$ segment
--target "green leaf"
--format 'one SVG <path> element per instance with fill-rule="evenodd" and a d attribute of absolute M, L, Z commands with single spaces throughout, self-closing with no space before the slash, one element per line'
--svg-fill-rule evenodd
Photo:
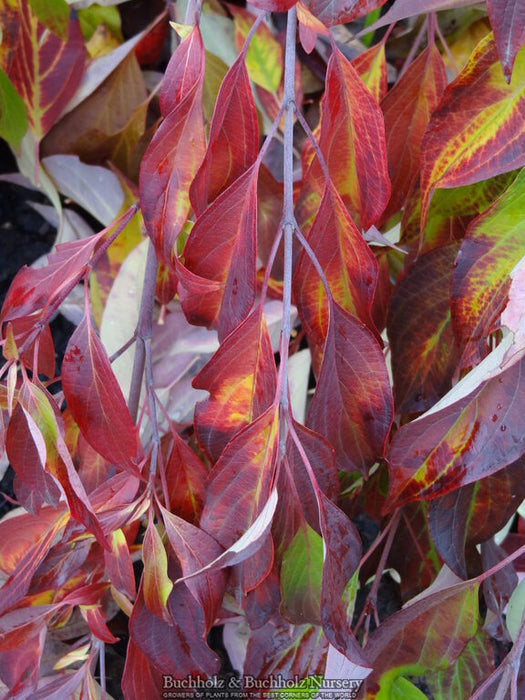
<path fill-rule="evenodd" d="M 399 676 L 394 680 L 389 694 L 388 695 L 389 700 L 426 700 L 426 695 L 420 690 L 409 680 L 403 676 Z M 377 700 L 380 700 L 383 696 L 381 691 L 377 696 Z"/>
<path fill-rule="evenodd" d="M 98 26 L 104 24 L 114 36 L 122 40 L 121 25 L 121 16 L 116 6 L 103 6 L 95 4 L 89 7 L 79 10 L 78 15 L 83 38 L 87 41 L 91 38 Z"/>
<path fill-rule="evenodd" d="M 11 81 L 4 71 L 0 68 L 0 137 L 4 139 L 12 146 L 18 150 L 22 139 L 28 128 L 28 121 L 26 109 L 23 101 L 14 87 Z"/>
<path fill-rule="evenodd" d="M 281 572 L 282 599 L 281 608 L 283 614 L 287 619 L 296 624 L 302 624 L 306 622 L 318 622 L 320 618 L 320 604 L 323 558 L 323 539 L 311 527 L 304 523 L 304 527 L 299 528 L 283 557 Z"/>
<path fill-rule="evenodd" d="M 69 6 L 65 0 L 27 0 L 34 14 L 43 25 L 64 40 L 67 40 L 69 19 Z"/>

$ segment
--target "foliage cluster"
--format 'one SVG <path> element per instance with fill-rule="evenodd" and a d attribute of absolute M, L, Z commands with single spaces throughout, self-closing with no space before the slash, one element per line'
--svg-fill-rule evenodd
<path fill-rule="evenodd" d="M 520 557 L 525 553 L 519 508 L 525 497 L 525 364 L 525 170 L 525 5 L 523 0 L 489 0 L 486 5 L 438 0 L 380 0 L 256 0 L 248 7 L 190 0 L 184 10 L 170 3 L 146 26 L 123 32 L 127 3 L 2 0 L 2 43 L 0 47 L 0 134 L 12 148 L 20 170 L 9 179 L 44 192 L 51 203 L 39 209 L 57 228 L 57 243 L 45 264 L 22 268 L 13 281 L 1 310 L 0 449 L 14 469 L 17 506 L 0 524 L 0 678 L 10 698 L 100 698 L 106 691 L 106 649 L 129 636 L 121 690 L 126 698 L 161 697 L 163 675 L 212 677 L 222 669 L 209 632 L 221 626 L 230 664 L 243 676 L 362 680 L 361 697 L 372 698 L 460 698 L 515 698 L 525 693 L 521 661 L 525 646 Z M 76 323 L 58 374 L 49 323 L 61 311 Z M 385 588 L 399 593 L 398 611 L 381 611 Z M 160 52 L 171 46 L 166 66 Z"/>

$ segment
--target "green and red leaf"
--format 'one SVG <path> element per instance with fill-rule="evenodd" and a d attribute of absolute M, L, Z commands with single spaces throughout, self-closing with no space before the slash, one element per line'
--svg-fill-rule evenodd
<path fill-rule="evenodd" d="M 456 260 L 452 277 L 451 302 L 452 322 L 460 356 L 460 367 L 465 368 L 478 363 L 489 351 L 488 341 L 490 334 L 499 326 L 499 318 L 507 302 L 510 283 L 510 273 L 525 253 L 524 227 L 521 218 L 525 201 L 525 171 L 522 171 L 508 189 L 482 214 L 470 224 Z"/>
<path fill-rule="evenodd" d="M 263 413 L 275 399 L 276 377 L 275 361 L 265 319 L 260 306 L 225 339 L 215 354 L 195 378 L 193 384 L 195 388 L 208 390 L 210 397 L 197 405 L 195 413 L 195 427 L 200 444 L 213 461 L 217 460 L 227 443 L 243 427 L 249 424 Z"/>
<path fill-rule="evenodd" d="M 401 427 L 394 437 L 388 455 L 390 470 L 390 489 L 387 503 L 389 510 L 414 499 L 431 499 L 495 473 L 520 458 L 525 452 L 525 439 L 522 428 L 523 410 L 520 401 L 523 390 L 523 360 L 479 385 L 473 392 L 439 410 L 435 411 Z"/>
<path fill-rule="evenodd" d="M 454 187 L 470 184 L 525 166 L 525 150 L 521 147 L 525 117 L 525 47 L 517 54 L 512 81 L 508 85 L 503 77 L 493 37 L 489 35 L 477 46 L 468 63 L 456 80 L 447 87 L 439 105 L 430 120 L 421 148 L 422 223 L 426 220 L 430 200 L 435 189 Z"/>

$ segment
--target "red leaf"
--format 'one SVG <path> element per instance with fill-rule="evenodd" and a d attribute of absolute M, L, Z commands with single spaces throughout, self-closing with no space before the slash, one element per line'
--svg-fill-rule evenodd
<path fill-rule="evenodd" d="M 208 204 L 247 170 L 254 162 L 258 153 L 258 134 L 257 115 L 245 62 L 245 54 L 241 53 L 228 71 L 222 82 L 217 96 L 215 110 L 212 118 L 206 154 L 190 188 L 190 197 L 196 215 L 202 214 Z"/>
<path fill-rule="evenodd" d="M 439 554 L 450 568 L 460 577 L 467 578 L 469 574 L 465 553 L 466 545 L 473 546 L 490 538 L 505 526 L 516 510 L 516 502 L 521 502 L 525 496 L 525 483 L 523 479 L 524 458 L 521 458 L 512 464 L 492 475 L 462 487 L 430 502 L 428 514 L 429 528 Z"/>
<path fill-rule="evenodd" d="M 293 625 L 287 622 L 283 618 L 277 617 L 258 629 L 252 631 L 249 638 L 243 672 L 247 676 L 252 676 L 259 679 L 267 679 L 272 676 L 280 676 L 284 678 L 305 678 L 310 675 L 323 674 L 325 665 L 327 642 L 320 627 L 309 625 Z"/>
<path fill-rule="evenodd" d="M 225 339 L 215 354 L 195 378 L 193 384 L 194 388 L 207 390 L 210 394 L 209 398 L 197 405 L 195 412 L 195 427 L 199 443 L 215 462 L 228 442 L 240 429 L 260 416 L 271 404 L 275 398 L 276 378 L 275 361 L 266 323 L 260 305 L 256 310 Z"/>
<path fill-rule="evenodd" d="M 212 675 L 219 672 L 220 663 L 218 658 L 207 645 L 205 639 L 206 632 L 203 612 L 199 603 L 195 600 L 184 583 L 176 584 L 168 600 L 168 608 L 171 615 L 171 625 L 149 612 L 144 603 L 143 584 L 141 584 L 129 623 L 131 640 L 153 664 L 154 668 L 165 675 L 169 674 L 178 679 L 185 678 L 189 675 Z"/>
<path fill-rule="evenodd" d="M 167 73 L 169 80 L 164 84 L 161 102 L 165 119 L 155 134 L 141 162 L 139 182 L 141 208 L 147 230 L 155 245 L 158 257 L 166 263 L 172 263 L 176 253 L 175 242 L 187 219 L 190 209 L 189 188 L 202 160 L 205 150 L 205 140 L 201 97 L 204 72 L 204 49 L 197 24 L 191 34 L 183 41 L 172 55 Z"/>
<path fill-rule="evenodd" d="M 369 665 L 351 629 L 352 620 L 348 618 L 342 598 L 345 588 L 359 565 L 361 554 L 361 541 L 355 527 L 344 513 L 322 493 L 319 493 L 319 519 L 323 538 L 325 555 L 323 567 L 321 594 L 321 618 L 324 633 L 331 644 L 341 653 L 356 664 L 365 667 Z"/>
<path fill-rule="evenodd" d="M 450 318 L 450 286 L 458 244 L 453 243 L 434 250 L 420 257 L 398 282 L 392 299 L 388 324 L 388 332 L 392 356 L 392 367 L 397 410 L 402 413 L 421 412 L 428 409 L 450 389 L 458 358 Z"/>
<path fill-rule="evenodd" d="M 67 347 L 62 367 L 62 382 L 64 394 L 70 411 L 84 436 L 94 449 L 116 466 L 128 469 L 138 476 L 138 464 L 142 456 L 142 449 L 138 437 L 138 433 L 127 408 L 122 392 L 113 372 L 103 345 L 94 331 L 87 313 L 71 337 Z"/>
<path fill-rule="evenodd" d="M 50 378 L 54 378 L 55 368 L 55 350 L 49 325 L 46 324 L 35 339 L 20 356 L 25 367 L 32 370 L 37 369 L 37 374 L 44 374 Z M 13 319 L 10 323 L 14 340 L 17 345 L 21 345 L 35 332 L 35 319 L 30 317 L 22 317 Z M 38 367 L 34 368 L 33 361 L 37 338 L 38 340 L 38 348 L 37 359 Z M 3 328 L 3 336 L 7 337 L 8 330 Z"/>
<path fill-rule="evenodd" d="M 147 698 L 160 697 L 163 691 L 165 672 L 153 664 L 147 655 L 143 653 L 130 637 L 127 649 L 125 665 L 122 678 L 122 690 L 125 697 L 134 698 Z"/>
<path fill-rule="evenodd" d="M 207 533 L 203 530 L 161 508 L 162 516 L 170 544 L 181 565 L 183 575 L 187 576 L 201 569 L 223 553 L 223 548 Z M 207 571 L 193 578 L 188 579 L 185 584 L 201 606 L 204 614 L 207 630 L 211 629 L 222 603 L 228 577 L 223 569 Z"/>
<path fill-rule="evenodd" d="M 170 502 L 169 506 L 172 513 L 190 522 L 197 524 L 199 520 L 203 504 L 206 480 L 208 476 L 208 469 L 185 441 L 175 433 L 169 454 L 165 464 L 166 480 Z"/>
<path fill-rule="evenodd" d="M 278 455 L 278 412 L 275 406 L 271 406 L 255 421 L 241 430 L 227 445 L 211 473 L 206 495 L 206 499 L 201 520 L 201 527 L 227 548 L 239 539 L 255 520 L 266 503 L 269 497 Z M 235 508 L 230 507 L 235 502 Z"/>
<path fill-rule="evenodd" d="M 523 359 L 496 376 L 480 384 L 473 392 L 444 408 L 401 427 L 393 439 L 388 457 L 390 472 L 390 491 L 387 503 L 389 509 L 415 499 L 431 499 L 496 472 L 519 458 L 525 451 L 525 439 L 522 428 L 523 411 L 521 403 L 524 388 L 523 369 Z"/>
<path fill-rule="evenodd" d="M 29 589 L 32 578 L 38 567 L 49 552 L 58 533 L 63 529 L 69 518 L 69 513 L 59 512 L 56 517 L 42 533 L 40 538 L 33 546 L 29 548 L 19 561 L 15 569 L 3 584 L 0 590 L 0 615 L 11 608 L 25 596 Z"/>
<path fill-rule="evenodd" d="M 320 145 L 332 181 L 349 212 L 359 226 L 366 230 L 379 219 L 388 201 L 390 194 L 390 181 L 388 176 L 384 125 L 382 113 L 377 103 L 363 83 L 356 70 L 339 50 L 335 48 L 329 61 L 326 74 L 325 93 L 321 102 Z M 321 173 L 318 159 L 314 159 L 304 181 L 320 179 Z"/>
<path fill-rule="evenodd" d="M 69 31 L 67 41 L 63 41 L 58 35 L 47 29 L 37 20 L 30 7 L 30 2 L 20 2 L 19 7 L 20 29 L 19 40 L 14 49 L 9 75 L 28 109 L 28 116 L 31 128 L 38 143 L 55 123 L 80 84 L 84 69 L 85 49 L 78 19 L 72 17 L 69 22 Z"/>
<path fill-rule="evenodd" d="M 385 220 L 401 208 L 415 179 L 419 174 L 419 159 L 421 142 L 430 117 L 439 102 L 447 84 L 447 78 L 442 58 L 436 47 L 432 45 L 420 54 L 390 91 L 381 105 L 384 113 L 389 173 L 392 184 L 392 194 L 384 216 Z"/>
<path fill-rule="evenodd" d="M 104 231 L 98 234 L 82 240 L 78 240 L 58 245 L 55 251 L 48 256 L 48 265 L 38 269 L 23 267 L 16 275 L 9 289 L 2 308 L 1 317 L 2 323 L 11 320 L 33 315 L 42 309 L 42 313 L 51 306 L 68 287 L 72 288 L 84 275 L 93 253 L 106 235 Z M 18 335 L 18 345 L 23 342 L 24 336 Z M 37 319 L 33 318 L 33 327 Z"/>
<path fill-rule="evenodd" d="M 253 304 L 256 290 L 256 248 L 257 210 L 256 203 L 258 164 L 257 162 L 216 199 L 198 219 L 188 238 L 184 251 L 185 268 L 192 274 L 188 275 L 178 265 L 179 281 L 179 296 L 183 310 L 190 323 L 217 327 L 222 340 L 247 316 Z"/>
<path fill-rule="evenodd" d="M 525 42 L 525 2 L 521 0 L 488 0 L 487 9 L 497 48 L 505 79 L 510 82 L 516 55 Z"/>
<path fill-rule="evenodd" d="M 305 5 L 309 11 L 327 26 L 332 26 L 349 22 L 359 17 L 362 17 L 377 8 L 382 6 L 387 0 L 303 0 Z"/>
<path fill-rule="evenodd" d="M 333 187 L 327 186 L 307 239 L 321 266 L 329 284 L 334 300 L 343 308 L 357 317 L 369 327 L 374 328 L 370 313 L 377 277 L 377 263 L 371 251 L 345 209 L 342 201 Z M 328 326 L 328 303 L 325 292 L 309 256 L 302 250 L 293 281 L 294 293 L 301 318 L 310 337 L 320 346 L 324 343 Z"/>
<path fill-rule="evenodd" d="M 120 640 L 112 634 L 109 629 L 99 607 L 91 607 L 82 612 L 88 624 L 90 630 L 96 638 L 108 644 L 114 644 Z"/>
<path fill-rule="evenodd" d="M 376 339 L 366 327 L 332 301 L 330 309 L 330 316 L 323 358 L 317 386 L 307 416 L 307 425 L 325 437 L 335 449 L 337 468 L 349 471 L 359 471 L 366 474 L 369 467 L 383 456 L 385 443 L 393 419 L 393 410 L 390 383 L 382 351 Z"/>

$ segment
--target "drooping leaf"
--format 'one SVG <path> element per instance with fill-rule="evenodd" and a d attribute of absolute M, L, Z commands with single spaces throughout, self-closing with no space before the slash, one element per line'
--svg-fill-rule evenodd
<path fill-rule="evenodd" d="M 204 499 L 205 485 L 208 474 L 207 468 L 187 443 L 178 435 L 174 433 L 172 443 L 164 465 L 168 492 L 170 500 L 169 506 L 172 513 L 192 523 L 197 524 L 200 516 Z"/>
<path fill-rule="evenodd" d="M 218 673 L 220 666 L 219 659 L 208 646 L 205 640 L 205 629 L 204 616 L 200 605 L 194 598 L 184 583 L 175 585 L 166 605 L 171 616 L 170 625 L 148 611 L 144 601 L 143 584 L 141 584 L 129 623 L 131 640 L 161 673 L 171 675 L 175 678 L 184 678 L 190 675 Z M 170 571 L 170 578 L 177 574 Z"/>
<path fill-rule="evenodd" d="M 142 554 L 144 563 L 143 586 L 143 593 L 145 606 L 150 612 L 163 621 L 170 624 L 171 618 L 167 608 L 167 601 L 173 589 L 173 583 L 167 574 L 168 559 L 164 544 L 153 521 L 150 509 L 148 524 L 142 546 Z"/>
<path fill-rule="evenodd" d="M 70 17 L 67 41 L 63 39 L 40 23 L 27 1 L 19 4 L 20 31 L 19 40 L 14 49 L 8 74 L 27 107 L 30 127 L 38 144 L 56 121 L 79 85 L 83 74 L 85 53 L 83 39 L 77 18 Z"/>
<path fill-rule="evenodd" d="M 298 25 L 298 33 L 301 44 L 308 55 L 314 50 L 317 40 L 318 35 L 330 36 L 329 29 L 306 8 L 302 2 L 298 2 L 296 6 Z"/>
<path fill-rule="evenodd" d="M 343 308 L 368 326 L 374 328 L 370 315 L 371 306 L 377 280 L 377 264 L 373 255 L 346 210 L 340 197 L 332 186 L 327 186 L 308 236 L 308 242 L 322 268 L 330 287 L 334 300 Z M 302 251 L 294 276 L 293 288 L 300 315 L 309 335 L 318 345 L 322 345 L 326 336 L 328 325 L 328 302 L 323 286 L 307 253 Z"/>
<path fill-rule="evenodd" d="M 280 44 L 265 23 L 260 23 L 252 37 L 246 52 L 246 67 L 250 80 L 267 91 L 273 93 L 277 91 L 280 85 L 283 72 L 283 52 Z M 237 49 L 240 53 L 247 37 L 255 17 L 246 10 L 232 5 L 231 10 L 233 14 L 235 26 L 235 37 Z"/>
<path fill-rule="evenodd" d="M 509 274 L 525 253 L 524 234 L 521 217 L 525 200 L 525 171 L 522 171 L 510 187 L 481 215 L 471 223 L 457 257 L 452 277 L 451 300 L 452 322 L 460 354 L 460 367 L 465 368 L 477 363 L 489 352 L 488 337 L 498 327 L 498 319 L 505 306 L 510 282 Z"/>
<path fill-rule="evenodd" d="M 291 541 L 299 529 L 307 525 L 320 535 L 319 511 L 316 493 L 306 470 L 303 459 L 293 439 L 288 435 L 286 449 L 286 468 L 279 469 L 278 486 L 280 498 L 273 525 L 273 535 L 276 551 L 276 557 L 280 560 L 284 551 L 290 546 Z M 339 483 L 335 461 L 334 451 L 330 444 L 318 434 L 294 420 L 293 425 L 303 450 L 311 466 L 318 488 L 330 499 L 335 500 L 339 490 Z"/>
<path fill-rule="evenodd" d="M 182 308 L 189 322 L 198 325 L 214 326 L 218 328 L 219 339 L 223 339 L 247 316 L 255 299 L 256 275 L 256 198 L 258 166 L 256 162 L 212 203 L 198 219 L 187 240 L 184 250 L 184 267 L 177 265 L 179 281 L 178 290 Z"/>
<path fill-rule="evenodd" d="M 258 131 L 256 111 L 245 61 L 245 55 L 241 53 L 229 70 L 221 83 L 211 124 L 206 154 L 190 187 L 190 197 L 195 213 L 199 216 L 209 203 L 246 171 L 255 161 L 258 151 Z"/>
<path fill-rule="evenodd" d="M 176 240 L 186 221 L 190 210 L 189 188 L 204 156 L 205 144 L 201 97 L 204 71 L 204 50 L 200 33 L 197 24 L 192 32 L 179 46 L 170 59 L 161 94 L 161 110 L 165 119 L 155 134 L 141 162 L 139 183 L 141 208 L 147 230 L 155 245 L 158 258 L 168 263 L 173 262 Z"/>
<path fill-rule="evenodd" d="M 362 17 L 377 8 L 382 6 L 387 0 L 350 0 L 348 3 L 341 0 L 303 0 L 306 7 L 309 11 L 327 26 L 331 26 L 350 22 L 358 17 Z"/>
<path fill-rule="evenodd" d="M 39 311 L 50 307 L 64 289 L 71 288 L 81 279 L 85 272 L 93 253 L 104 238 L 106 232 L 102 232 L 85 240 L 80 240 L 58 245 L 55 251 L 48 256 L 48 265 L 38 269 L 23 267 L 17 274 L 11 285 L 4 301 L 0 318 L 2 322 L 32 315 Z"/>
<path fill-rule="evenodd" d="M 116 466 L 128 469 L 138 476 L 138 467 L 142 454 L 138 433 L 129 413 L 123 394 L 113 373 L 105 350 L 92 325 L 87 313 L 69 340 L 62 366 L 62 384 L 68 407 L 85 438 L 95 450 Z"/>
<path fill-rule="evenodd" d="M 438 552 L 449 567 L 462 578 L 466 578 L 468 574 L 465 547 L 472 547 L 492 537 L 505 525 L 516 510 L 516 504 L 525 498 L 525 485 L 522 480 L 524 460 L 520 459 L 492 475 L 462 487 L 431 502 L 429 508 L 429 527 Z"/>
<path fill-rule="evenodd" d="M 522 0 L 488 0 L 487 8 L 503 72 L 508 83 L 511 79 L 514 63 L 517 53 L 525 43 L 525 5 Z"/>
<path fill-rule="evenodd" d="M 69 513 L 60 510 L 42 533 L 38 541 L 33 544 L 22 556 L 0 590 L 0 615 L 12 607 L 25 596 L 29 589 L 32 578 L 38 567 L 49 552 L 55 538 L 65 526 L 69 519 Z"/>
<path fill-rule="evenodd" d="M 283 555 L 281 571 L 281 589 L 282 593 L 281 614 L 289 621 L 295 624 L 320 624 L 320 609 L 321 587 L 323 564 L 323 544 L 321 536 L 305 523 L 304 527 L 300 527 Z"/>
<path fill-rule="evenodd" d="M 336 451 L 336 462 L 339 469 L 367 473 L 369 467 L 383 455 L 385 442 L 390 429 L 393 413 L 391 390 L 383 354 L 377 341 L 370 331 L 354 317 L 332 301 L 330 309 L 330 317 L 321 368 L 316 389 L 307 414 L 307 425 L 327 439 Z"/>
<path fill-rule="evenodd" d="M 275 470 L 278 451 L 278 412 L 275 406 L 271 406 L 253 422 L 241 430 L 227 445 L 217 463 L 211 471 L 200 526 L 226 548 L 238 540 L 255 520 L 268 500 Z M 231 507 L 231 503 L 236 503 L 235 509 Z"/>
<path fill-rule="evenodd" d="M 182 567 L 182 572 L 185 577 L 203 568 L 223 552 L 222 548 L 213 537 L 198 527 L 161 508 L 161 512 L 169 542 Z M 209 570 L 186 581 L 187 587 L 201 606 L 204 614 L 207 631 L 212 626 L 222 603 L 227 580 L 226 574 L 222 569 Z"/>
<path fill-rule="evenodd" d="M 24 102 L 14 87 L 11 81 L 4 71 L 0 67 L 0 137 L 7 141 L 11 146 L 18 150 L 21 140 L 26 132 L 28 125 L 27 111 Z"/>
<path fill-rule="evenodd" d="M 392 356 L 392 368 L 394 380 L 394 392 L 397 408 L 401 413 L 420 412 L 429 408 L 449 390 L 457 364 L 457 356 L 450 318 L 450 287 L 453 271 L 453 265 L 458 249 L 458 244 L 454 243 L 434 250 L 420 257 L 398 282 L 392 298 L 387 324 Z"/>
<path fill-rule="evenodd" d="M 393 439 L 388 456 L 390 468 L 390 490 L 388 500 L 388 509 L 417 498 L 431 499 L 492 474 L 515 461 L 525 452 L 525 441 L 521 426 L 523 413 L 520 402 L 523 380 L 523 360 L 483 382 L 467 395 L 432 413 L 401 427 Z"/>
<path fill-rule="evenodd" d="M 122 677 L 122 690 L 126 697 L 154 697 L 162 694 L 163 678 L 164 675 L 162 670 L 154 665 L 150 659 L 135 643 L 131 637 L 127 648 L 126 661 Z"/>
<path fill-rule="evenodd" d="M 319 144 L 333 183 L 356 224 L 366 230 L 379 219 L 388 201 L 390 194 L 390 181 L 388 176 L 383 115 L 377 103 L 363 83 L 356 70 L 338 49 L 334 49 L 327 68 L 325 93 L 321 102 L 321 115 Z M 310 169 L 304 180 L 322 178 L 319 161 L 315 158 Z"/>
<path fill-rule="evenodd" d="M 426 683 L 435 697 L 444 698 L 452 697 L 458 700 L 468 700 L 478 685 L 491 674 L 494 668 L 493 649 L 486 631 L 480 630 L 468 643 L 461 654 L 450 668 L 436 673 L 425 674 Z"/>
<path fill-rule="evenodd" d="M 285 678 L 291 678 L 298 677 L 302 679 L 310 675 L 323 673 L 326 653 L 328 644 L 320 627 L 309 625 L 292 625 L 281 618 L 277 618 L 251 633 L 248 643 L 244 668 L 244 674 L 256 678 L 267 679 L 278 674 Z"/>
<path fill-rule="evenodd" d="M 264 560 L 269 556 L 271 561 L 273 554 L 270 538 L 268 536 L 278 500 L 277 491 L 274 487 L 269 498 L 257 517 L 243 535 L 227 549 L 209 563 L 185 574 L 183 580 L 187 581 L 199 576 L 203 573 L 222 570 L 227 567 L 244 564 L 243 573 L 246 574 L 246 569 L 255 559 L 255 565 L 249 568 L 255 571 L 255 576 L 259 580 L 261 572 L 256 569 L 262 563 L 262 572 L 265 573 L 267 568 L 264 564 Z M 243 585 L 250 591 L 259 584 L 258 580 L 253 584 L 246 582 L 249 577 L 245 575 Z M 209 537 L 203 530 L 198 531 Z"/>
<path fill-rule="evenodd" d="M 384 43 L 379 43 L 355 57 L 351 62 L 363 82 L 375 99 L 377 103 L 381 103 L 388 91 L 387 72 L 387 68 Z"/>
<path fill-rule="evenodd" d="M 361 540 L 355 527 L 344 513 L 320 491 L 318 495 L 319 519 L 323 539 L 324 559 L 320 599 L 322 628 L 331 645 L 353 662 L 364 667 L 369 665 L 367 659 L 353 633 L 343 596 L 350 580 L 356 571 L 361 557 Z"/>
<path fill-rule="evenodd" d="M 132 601 L 135 597 L 136 593 L 133 567 L 128 545 L 123 531 L 119 528 L 111 532 L 109 537 L 111 545 L 111 552 L 104 551 L 105 563 L 112 585 L 120 591 L 125 593 Z"/>
<path fill-rule="evenodd" d="M 448 668 L 462 652 L 466 644 L 476 634 L 478 622 L 478 583 L 466 582 L 446 587 L 436 592 L 429 592 L 423 597 L 409 604 L 383 622 L 371 635 L 366 648 L 367 655 L 374 667 L 373 673 L 365 680 L 367 690 L 379 684 L 383 693 L 387 696 L 395 679 L 402 675 L 422 675 L 429 670 L 437 671 Z"/>
<path fill-rule="evenodd" d="M 226 338 L 212 358 L 194 379 L 193 386 L 198 389 L 205 389 L 210 392 L 210 397 L 197 405 L 195 413 L 195 426 L 199 442 L 213 460 L 217 460 L 227 443 L 240 429 L 254 420 L 270 406 L 275 397 L 276 373 L 272 348 L 264 316 L 260 306 Z"/>
<path fill-rule="evenodd" d="M 434 44 L 420 54 L 390 91 L 381 104 L 385 120 L 386 143 L 390 177 L 392 185 L 392 194 L 383 218 L 387 219 L 401 207 L 415 179 L 419 173 L 419 159 L 421 142 L 430 117 L 439 102 L 447 84 L 447 78 L 441 55 Z"/>
<path fill-rule="evenodd" d="M 489 35 L 476 48 L 469 62 L 455 81 L 448 86 L 438 107 L 431 118 L 421 146 L 421 156 L 422 222 L 426 219 L 430 198 L 437 187 L 454 187 L 471 184 L 525 165 L 525 150 L 520 147 L 525 111 L 525 47 L 517 54 L 512 82 L 508 85 L 503 78 L 493 37 Z"/>

